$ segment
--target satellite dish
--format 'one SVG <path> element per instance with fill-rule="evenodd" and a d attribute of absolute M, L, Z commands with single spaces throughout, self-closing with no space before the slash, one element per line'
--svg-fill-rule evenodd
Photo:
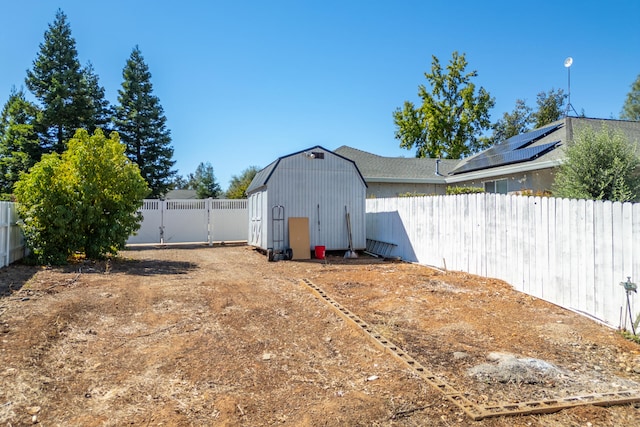
<path fill-rule="evenodd" d="M 572 57 L 567 57 L 564 62 L 564 66 L 567 68 L 571 67 L 573 61 Z"/>

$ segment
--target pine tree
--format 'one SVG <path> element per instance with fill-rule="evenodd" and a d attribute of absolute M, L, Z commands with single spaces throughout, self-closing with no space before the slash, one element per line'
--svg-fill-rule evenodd
<path fill-rule="evenodd" d="M 78 128 L 91 128 L 91 124 L 95 122 L 94 115 L 95 110 L 92 99 L 88 95 L 86 76 L 81 67 L 77 55 L 76 45 L 66 15 L 58 9 L 54 22 L 44 34 L 44 42 L 40 44 L 40 52 L 34 61 L 32 70 L 27 70 L 26 86 L 41 104 L 42 114 L 40 118 L 41 136 L 44 148 L 48 151 L 63 152 L 66 147 L 66 141 L 72 138 Z"/>
<path fill-rule="evenodd" d="M 18 181 L 21 172 L 25 172 L 41 158 L 41 151 L 35 125 L 39 111 L 37 106 L 27 100 L 23 91 L 17 91 L 13 88 L 9 98 L 2 111 L 0 118 L 0 199 L 7 200 L 11 198 L 14 184 Z"/>
<path fill-rule="evenodd" d="M 89 62 L 83 70 L 83 77 L 86 93 L 92 106 L 92 111 L 90 117 L 88 117 L 86 129 L 92 134 L 98 127 L 107 133 L 111 125 L 112 108 L 105 97 L 105 91 L 104 87 L 100 86 L 98 76 L 94 73 L 93 65 Z"/>
<path fill-rule="evenodd" d="M 170 170 L 175 163 L 172 159 L 173 154 L 170 133 L 166 126 L 166 118 L 159 100 L 152 92 L 151 74 L 137 45 L 133 50 L 123 70 L 123 79 L 122 87 L 118 92 L 118 104 L 115 109 L 114 123 L 122 141 L 126 146 L 126 152 L 128 157 L 139 166 L 141 174 L 148 184 L 152 192 L 151 197 L 160 197 L 166 194 L 172 183 L 172 178 L 177 171 Z"/>
<path fill-rule="evenodd" d="M 194 175 L 190 177 L 190 186 L 196 190 L 196 196 L 198 199 L 211 198 L 219 198 L 222 193 L 222 190 L 215 177 L 213 166 L 208 162 L 201 162 L 197 168 Z"/>
<path fill-rule="evenodd" d="M 631 86 L 631 91 L 627 95 L 627 97 L 623 106 L 621 117 L 623 119 L 635 121 L 640 121 L 640 74 Z"/>

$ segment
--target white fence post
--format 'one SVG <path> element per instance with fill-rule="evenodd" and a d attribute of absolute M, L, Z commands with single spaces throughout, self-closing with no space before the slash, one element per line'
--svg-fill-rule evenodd
<path fill-rule="evenodd" d="M 11 234 L 10 211 L 10 205 L 6 202 L 0 202 L 0 236 L 4 235 L 6 237 L 2 241 L 2 251 L 0 251 L 4 256 L 0 267 L 5 266 L 10 264 L 11 239 L 10 241 Z"/>
<path fill-rule="evenodd" d="M 12 202 L 0 201 L 0 268 L 8 265 L 22 258 L 25 254 L 25 242 L 24 237 L 20 228 L 17 224 L 17 204 Z"/>

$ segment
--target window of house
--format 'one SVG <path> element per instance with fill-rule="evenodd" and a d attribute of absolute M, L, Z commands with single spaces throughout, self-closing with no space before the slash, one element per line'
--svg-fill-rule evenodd
<path fill-rule="evenodd" d="M 508 179 L 499 179 L 501 180 L 489 181 L 484 182 L 484 186 L 485 192 L 489 193 L 508 194 Z"/>

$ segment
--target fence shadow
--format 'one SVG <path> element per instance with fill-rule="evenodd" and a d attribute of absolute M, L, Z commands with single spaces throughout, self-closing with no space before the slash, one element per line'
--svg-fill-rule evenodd
<path fill-rule="evenodd" d="M 403 222 L 397 210 L 393 211 L 379 212 L 370 212 L 366 214 L 367 222 L 367 238 L 398 245 L 392 250 L 391 255 L 400 257 L 402 260 L 407 261 L 417 262 L 418 260 L 410 238 Z"/>

